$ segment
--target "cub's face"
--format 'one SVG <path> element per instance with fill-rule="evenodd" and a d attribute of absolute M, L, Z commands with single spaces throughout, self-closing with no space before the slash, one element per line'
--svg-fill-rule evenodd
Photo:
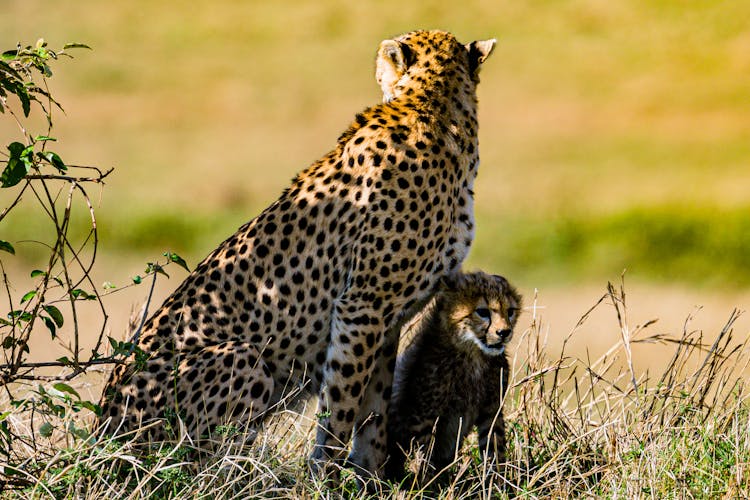
<path fill-rule="evenodd" d="M 454 299 L 449 302 L 449 320 L 453 325 L 456 340 L 465 348 L 467 343 L 480 349 L 487 356 L 498 356 L 504 353 L 507 342 L 511 339 L 521 306 L 521 297 L 507 282 L 503 277 L 482 275 L 479 283 L 471 283 L 477 279 L 462 283 L 448 294 Z"/>
<path fill-rule="evenodd" d="M 465 310 L 470 313 L 459 321 L 459 336 L 465 341 L 473 343 L 484 353 L 490 356 L 497 356 L 503 354 L 506 344 L 511 338 L 518 314 L 519 306 L 511 297 L 482 297 L 474 303 L 469 305 Z"/>

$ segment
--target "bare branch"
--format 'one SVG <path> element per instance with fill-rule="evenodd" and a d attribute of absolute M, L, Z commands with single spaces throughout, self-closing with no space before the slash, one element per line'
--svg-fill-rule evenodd
<path fill-rule="evenodd" d="M 94 183 L 100 183 L 115 169 L 110 169 L 94 177 L 80 177 L 55 174 L 28 174 L 25 178 L 29 180 L 59 180 L 76 183 L 85 183 L 89 182 Z"/>

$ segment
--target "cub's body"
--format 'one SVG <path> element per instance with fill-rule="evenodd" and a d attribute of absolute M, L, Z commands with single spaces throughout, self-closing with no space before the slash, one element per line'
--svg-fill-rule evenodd
<path fill-rule="evenodd" d="M 405 459 L 409 451 L 421 446 L 432 467 L 438 472 L 454 460 L 457 447 L 474 426 L 478 428 L 480 449 L 485 456 L 503 459 L 505 446 L 502 402 L 508 384 L 509 368 L 504 347 L 511 337 L 522 299 L 503 277 L 472 273 L 446 278 L 433 303 L 416 325 L 416 332 L 397 362 L 393 398 L 388 421 L 388 450 L 387 475 L 394 479 L 403 476 Z"/>

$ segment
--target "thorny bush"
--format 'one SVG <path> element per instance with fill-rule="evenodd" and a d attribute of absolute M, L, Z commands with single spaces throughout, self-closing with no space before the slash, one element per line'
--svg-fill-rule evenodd
<path fill-rule="evenodd" d="M 101 187 L 113 170 L 68 163 L 52 149 L 57 142 L 53 133 L 54 117 L 64 109 L 51 93 L 48 83 L 53 74 L 51 66 L 63 57 L 71 58 L 70 50 L 90 48 L 83 44 L 71 43 L 58 50 L 52 50 L 42 38 L 36 44 L 3 52 L 0 61 L 0 113 L 17 125 L 18 135 L 0 154 L 0 193 L 3 206 L 0 216 L 0 225 L 14 217 L 29 217 L 28 213 L 17 210 L 22 202 L 31 203 L 33 216 L 46 222 L 47 230 L 30 241 L 8 241 L 0 238 L 0 285 L 5 305 L 0 316 L 0 345 L 3 349 L 0 364 L 0 386 L 4 403 L 0 408 L 0 492 L 6 486 L 23 486 L 29 482 L 18 465 L 28 456 L 28 450 L 43 453 L 39 443 L 53 438 L 66 443 L 89 439 L 88 431 L 74 416 L 83 410 L 99 413 L 98 405 L 83 399 L 68 382 L 95 366 L 116 363 L 137 351 L 133 338 L 123 342 L 107 337 L 109 318 L 102 298 L 121 289 L 140 284 L 147 277 L 151 277 L 150 299 L 157 274 L 166 275 L 165 266 L 172 262 L 187 269 L 185 261 L 176 253 L 166 252 L 164 261 L 148 263 L 143 277 L 135 275 L 128 286 L 118 288 L 107 282 L 101 289 L 91 280 L 99 243 L 95 208 L 88 193 L 93 186 Z M 34 285 L 18 291 L 8 276 L 8 269 L 22 267 L 27 260 L 19 260 L 19 253 L 31 246 L 43 250 L 44 258 L 26 272 Z M 44 353 L 34 353 L 35 362 L 30 362 L 30 338 L 42 335 L 64 347 L 68 355 L 54 359 L 44 359 Z M 100 321 L 81 324 L 79 316 L 80 302 L 97 303 Z M 88 231 L 71 231 L 71 221 L 80 211 L 87 221 Z M 84 333 L 89 338 L 95 335 L 94 347 L 89 351 L 80 346 L 79 340 Z M 31 132 L 42 117 L 42 133 Z M 19 426 L 18 415 L 31 421 Z M 140 323 L 147 313 L 148 299 Z"/>

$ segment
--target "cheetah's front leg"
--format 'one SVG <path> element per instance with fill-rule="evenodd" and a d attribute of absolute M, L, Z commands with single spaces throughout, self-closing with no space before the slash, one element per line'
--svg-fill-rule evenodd
<path fill-rule="evenodd" d="M 377 355 L 370 382 L 367 386 L 364 399 L 360 407 L 355 426 L 351 453 L 348 458 L 348 462 L 359 472 L 381 474 L 381 470 L 386 458 L 388 408 L 391 396 L 396 358 L 398 348 L 399 328 L 392 328 L 388 333 L 381 350 Z"/>
<path fill-rule="evenodd" d="M 387 424 L 395 367 L 401 331 L 406 323 L 413 319 L 415 315 L 419 313 L 431 299 L 435 292 L 431 293 L 408 308 L 388 332 L 380 353 L 376 358 L 371 380 L 366 389 L 365 396 L 357 417 L 351 452 L 347 460 L 359 470 L 374 472 L 380 475 L 386 459 L 387 449 Z"/>
<path fill-rule="evenodd" d="M 362 299 L 362 292 L 349 292 L 336 303 L 332 320 L 331 333 L 320 396 L 316 442 L 311 458 L 311 466 L 314 472 L 322 472 L 320 467 L 327 462 L 339 460 L 344 457 L 347 444 L 351 436 L 355 420 L 360 411 L 363 399 L 371 379 L 377 357 L 383 343 L 385 329 L 381 313 L 373 309 L 372 302 Z"/>

